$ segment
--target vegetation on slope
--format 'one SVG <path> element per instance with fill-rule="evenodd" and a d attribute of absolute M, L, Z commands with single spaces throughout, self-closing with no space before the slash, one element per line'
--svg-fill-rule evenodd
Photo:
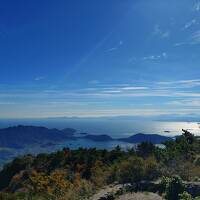
<path fill-rule="evenodd" d="M 7 164 L 0 173 L 0 200 L 21 200 L 30 199 L 45 200 L 49 199 L 56 200 L 76 200 L 87 199 L 99 189 L 106 185 L 116 182 L 124 184 L 129 182 L 136 191 L 139 182 L 144 180 L 148 181 L 152 180 L 156 180 L 163 176 L 172 177 L 176 175 L 187 181 L 199 180 L 200 174 L 200 141 L 190 133 L 188 131 L 184 131 L 183 135 L 177 138 L 173 141 L 169 141 L 165 142 L 165 148 L 159 148 L 150 143 L 146 142 L 141 143 L 136 149 L 130 149 L 127 151 L 123 151 L 118 147 L 111 151 L 92 149 L 85 149 L 81 148 L 77 150 L 72 150 L 65 148 L 61 151 L 49 154 L 40 154 L 36 156 L 28 155 L 14 159 L 11 163 Z M 166 198 L 172 200 L 172 195 L 174 199 L 182 199 L 189 194 L 184 193 L 184 188 L 177 190 L 179 194 L 171 194 L 176 186 L 172 180 L 168 178 L 162 192 L 166 194 Z M 175 183 L 178 181 L 175 178 Z"/>

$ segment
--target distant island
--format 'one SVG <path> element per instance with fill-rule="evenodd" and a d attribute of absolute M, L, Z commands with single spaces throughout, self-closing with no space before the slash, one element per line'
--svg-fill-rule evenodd
<path fill-rule="evenodd" d="M 65 140 L 72 140 L 77 139 L 73 136 L 76 131 L 75 129 L 71 129 L 69 128 L 61 130 L 55 129 L 49 129 L 45 127 L 29 126 L 17 125 L 19 126 L 7 127 L 9 128 L 0 129 L 0 147 L 19 148 L 23 148 L 25 144 L 26 145 L 37 144 L 41 144 L 51 142 L 57 142 Z"/>
<path fill-rule="evenodd" d="M 129 137 L 119 138 L 113 138 L 109 135 L 105 134 L 96 135 L 98 134 L 92 134 L 85 132 L 79 132 L 72 128 L 58 129 L 54 128 L 50 128 L 39 126 L 32 126 L 19 125 L 0 129 L 0 167 L 5 163 L 13 159 L 17 156 L 24 155 L 29 153 L 33 154 L 44 153 L 50 153 L 55 151 L 60 150 L 65 147 L 69 147 L 71 149 L 86 148 L 90 148 L 105 149 L 110 150 L 119 145 L 125 149 L 130 148 L 141 142 L 150 142 L 153 144 L 160 144 L 166 141 L 174 140 L 174 138 L 155 134 L 143 134 L 141 133 L 135 134 Z"/>
<path fill-rule="evenodd" d="M 0 129 L 0 147 L 13 148 L 24 148 L 22 147 L 26 145 L 37 144 L 53 144 L 57 143 L 61 141 L 70 140 L 85 139 L 97 142 L 98 142 L 121 141 L 129 143 L 139 143 L 147 141 L 152 143 L 155 144 L 159 144 L 161 143 L 173 139 L 170 137 L 163 136 L 156 134 L 141 134 L 143 133 L 136 134 L 126 138 L 123 138 L 115 139 L 110 136 L 105 134 L 99 135 L 85 133 L 80 136 L 76 136 L 76 130 L 71 128 L 66 128 L 61 130 L 57 129 L 49 129 L 45 127 L 29 126 L 17 125 L 19 126 L 7 127 L 9 128 Z"/>
<path fill-rule="evenodd" d="M 101 135 L 95 135 L 87 134 L 86 136 L 82 137 L 80 138 L 82 138 L 94 141 L 99 142 L 106 142 L 114 140 L 113 138 L 108 135 L 105 134 Z"/>
<path fill-rule="evenodd" d="M 146 142 L 150 142 L 154 144 L 160 144 L 166 141 L 169 141 L 173 139 L 170 137 L 160 135 L 156 134 L 147 134 L 140 133 L 133 135 L 127 138 L 121 138 L 117 140 L 130 143 L 137 143 Z"/>
<path fill-rule="evenodd" d="M 0 199 L 5 200 L 22 200 L 26 199 L 43 200 L 64 200 L 105 200 L 148 199 L 160 200 L 164 199 L 169 200 L 199 200 L 200 188 L 199 180 L 200 164 L 200 140 L 190 132 L 183 129 L 181 135 L 173 140 L 164 142 L 165 148 L 152 144 L 150 141 L 158 142 L 163 139 L 167 139 L 155 134 L 148 135 L 142 134 L 137 134 L 128 138 L 117 140 L 134 141 L 138 142 L 144 139 L 148 142 L 141 142 L 133 148 L 127 151 L 118 146 L 110 150 L 106 149 L 86 148 L 71 149 L 66 147 L 50 153 L 28 154 L 14 158 L 0 170 Z M 87 135 L 85 139 L 88 142 L 96 141 L 105 143 L 106 147 L 106 141 L 111 141 L 116 140 L 106 135 Z M 21 130 L 30 129 L 30 127 L 17 127 Z M 39 130 L 43 130 L 47 130 L 40 127 Z M 49 145 L 54 145 L 54 143 L 49 143 Z M 77 136 L 75 132 L 73 136 Z M 67 132 L 72 129 L 67 129 Z M 38 130 L 35 126 L 34 129 Z"/>

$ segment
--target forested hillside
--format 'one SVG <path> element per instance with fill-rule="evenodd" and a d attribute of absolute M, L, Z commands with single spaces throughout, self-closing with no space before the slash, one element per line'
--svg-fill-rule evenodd
<path fill-rule="evenodd" d="M 14 159 L 11 163 L 7 164 L 0 173 L 0 200 L 23 200 L 27 199 L 38 200 L 45 200 L 49 199 L 56 200 L 76 200 L 87 199 L 104 187 L 110 184 L 129 184 L 129 191 L 136 191 L 140 190 L 140 185 L 141 181 L 161 181 L 159 193 L 168 200 L 185 199 L 192 199 L 192 197 L 186 192 L 182 181 L 200 181 L 200 140 L 187 131 L 184 131 L 182 136 L 173 141 L 164 142 L 165 148 L 159 148 L 150 143 L 146 142 L 141 143 L 136 149 L 131 149 L 124 151 L 118 147 L 111 151 L 92 149 L 85 149 L 81 148 L 77 150 L 72 150 L 65 148 L 61 151 L 49 154 L 40 154 L 36 156 L 28 155 Z M 118 198 L 114 196 L 112 198 Z"/>

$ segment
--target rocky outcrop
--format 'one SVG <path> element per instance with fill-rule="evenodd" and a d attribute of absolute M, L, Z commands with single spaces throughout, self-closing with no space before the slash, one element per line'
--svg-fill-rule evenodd
<path fill-rule="evenodd" d="M 139 191 L 143 191 L 153 193 L 159 193 L 160 191 L 160 185 L 158 181 L 157 182 L 149 181 L 141 181 L 137 186 L 133 186 L 129 184 L 123 185 L 122 184 L 110 185 L 106 187 L 101 190 L 89 200 L 114 200 L 116 194 L 123 194 L 123 191 L 127 191 L 134 192 L 135 190 Z M 200 196 L 200 182 L 184 182 L 186 190 L 189 193 L 193 196 Z M 133 193 L 132 194 L 133 196 Z"/>
<path fill-rule="evenodd" d="M 187 192 L 191 194 L 191 195 L 195 197 L 196 196 L 200 196 L 200 182 L 185 182 L 186 190 Z"/>
<path fill-rule="evenodd" d="M 113 184 L 101 189 L 98 193 L 91 197 L 89 200 L 113 200 L 115 199 L 114 196 L 116 194 L 122 190 L 124 186 L 120 184 L 115 185 Z"/>

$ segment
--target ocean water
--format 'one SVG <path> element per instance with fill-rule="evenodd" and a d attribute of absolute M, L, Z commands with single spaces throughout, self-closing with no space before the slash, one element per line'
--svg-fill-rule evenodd
<path fill-rule="evenodd" d="M 48 119 L 30 120 L 32 119 L 26 120 L 0 120 L 0 128 L 4 128 L 10 126 L 22 124 L 20 125 L 28 125 L 45 126 L 49 128 L 56 128 L 60 129 L 67 128 L 73 128 L 77 130 L 77 132 L 85 132 L 91 134 L 107 134 L 115 138 L 126 137 L 138 133 L 142 133 L 151 134 L 153 133 L 162 135 L 173 136 L 182 134 L 182 129 L 186 129 L 190 131 L 196 135 L 200 135 L 200 122 L 181 122 L 159 121 L 140 120 L 122 119 L 111 118 L 107 119 L 100 119 L 90 118 L 92 119 L 66 118 L 58 119 Z"/>
<path fill-rule="evenodd" d="M 5 148 L 0 149 L 0 170 L 4 164 L 11 161 L 16 157 L 25 155 L 29 154 L 36 155 L 40 153 L 48 153 L 55 152 L 64 148 L 76 149 L 81 148 L 89 148 L 104 149 L 111 150 L 118 146 L 125 150 L 136 147 L 136 144 L 132 144 L 119 141 L 117 141 L 97 142 L 85 139 L 79 139 L 75 140 L 69 140 L 58 143 L 37 144 L 36 144 L 23 147 L 25 148 L 15 149 L 9 148 L 5 149 Z"/>
<path fill-rule="evenodd" d="M 77 131 L 77 135 L 82 132 L 92 134 L 108 134 L 114 138 L 127 137 L 137 133 L 142 133 L 151 134 L 151 133 L 169 136 L 174 136 L 182 134 L 182 129 L 186 129 L 190 131 L 196 135 L 200 135 L 200 124 L 197 122 L 172 122 L 150 121 L 113 119 L 64 119 L 60 120 L 54 119 L 44 119 L 42 120 L 0 120 L 0 128 L 3 128 L 16 125 L 27 125 L 44 126 L 50 128 L 56 128 L 60 129 L 67 128 L 75 128 Z M 7 162 L 20 155 L 29 154 L 48 153 L 63 149 L 65 147 L 72 149 L 76 149 L 81 147 L 84 148 L 112 149 L 118 145 L 125 149 L 135 147 L 136 144 L 132 144 L 118 141 L 100 142 L 96 142 L 89 140 L 81 139 L 76 140 L 70 140 L 61 142 L 56 144 L 52 143 L 41 145 L 42 144 L 28 146 L 22 149 L 0 149 L 0 167 Z"/>

